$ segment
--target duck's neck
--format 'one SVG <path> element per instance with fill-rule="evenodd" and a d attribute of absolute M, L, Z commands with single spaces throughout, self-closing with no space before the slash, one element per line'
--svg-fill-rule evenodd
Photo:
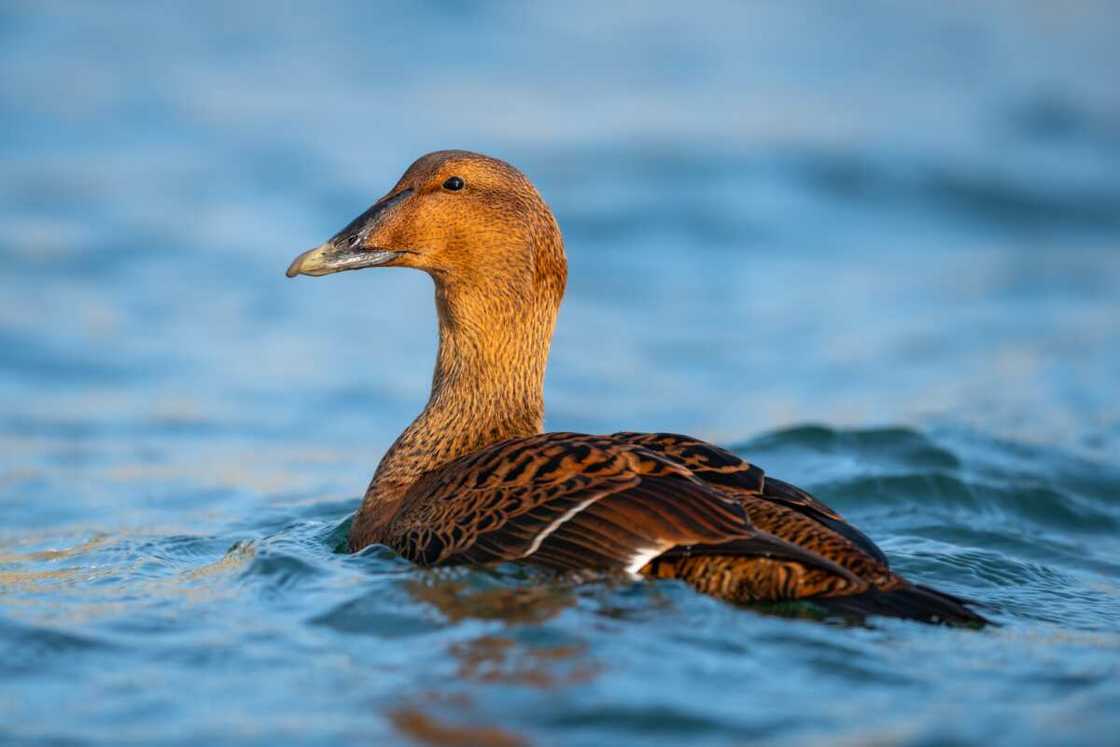
<path fill-rule="evenodd" d="M 436 296 L 439 324 L 439 346 L 430 397 L 424 409 L 385 454 L 370 484 L 352 530 L 352 539 L 363 545 L 378 540 L 378 532 L 395 511 L 408 488 L 424 473 L 497 441 L 541 432 L 543 425 L 543 381 L 559 301 L 531 286 L 519 293 L 517 284 L 449 284 L 436 278 Z"/>

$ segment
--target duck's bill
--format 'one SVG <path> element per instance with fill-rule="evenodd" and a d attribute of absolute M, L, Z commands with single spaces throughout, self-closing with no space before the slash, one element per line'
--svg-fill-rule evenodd
<path fill-rule="evenodd" d="M 329 241 L 296 257 L 287 269 L 286 274 L 289 278 L 299 275 L 320 276 L 343 271 L 361 269 L 385 264 L 400 256 L 399 252 L 375 249 L 340 247 Z"/>
<path fill-rule="evenodd" d="M 386 217 L 392 214 L 395 207 L 403 202 L 414 192 L 409 188 L 382 198 L 327 242 L 298 256 L 290 265 L 286 273 L 289 278 L 297 275 L 320 276 L 343 271 L 360 269 L 388 264 L 405 252 L 377 248 L 379 231 Z"/>

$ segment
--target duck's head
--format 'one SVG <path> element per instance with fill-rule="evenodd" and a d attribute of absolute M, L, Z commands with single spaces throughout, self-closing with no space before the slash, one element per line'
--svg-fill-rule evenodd
<path fill-rule="evenodd" d="M 410 267 L 423 270 L 435 277 L 437 285 L 486 287 L 494 283 L 557 286 L 562 294 L 566 267 L 561 237 L 553 215 L 531 183 L 517 169 L 502 161 L 475 153 L 449 150 L 426 154 L 411 165 L 393 188 L 327 242 L 298 256 L 287 269 L 287 276 L 305 275 L 316 276 L 371 267 Z"/>

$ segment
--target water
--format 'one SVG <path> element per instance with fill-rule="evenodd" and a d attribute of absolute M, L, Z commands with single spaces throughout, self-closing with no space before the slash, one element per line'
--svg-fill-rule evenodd
<path fill-rule="evenodd" d="M 388 6 L 9 4 L 0 12 L 0 148 L 0 742 L 22 745 L 405 743 L 490 745 L 761 744 L 1104 744 L 1120 726 L 1120 399 L 1120 114 L 1115 3 L 906 7 L 870 3 L 656 6 Z M 417 571 L 380 548 L 353 557 L 335 552 L 374 464 L 425 399 L 435 347 L 430 281 L 399 270 L 286 281 L 287 262 L 358 215 L 419 153 L 463 146 L 511 159 L 539 185 L 565 230 L 572 272 L 548 378 L 549 428 L 679 430 L 718 441 L 831 503 L 876 540 L 905 575 L 984 602 L 1001 627 L 972 633 L 886 620 L 853 629 L 732 609 L 680 586 L 602 580 L 579 586 L 522 568 Z"/>

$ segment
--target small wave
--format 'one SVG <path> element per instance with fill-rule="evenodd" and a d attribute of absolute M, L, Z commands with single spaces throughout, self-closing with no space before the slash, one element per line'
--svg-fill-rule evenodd
<path fill-rule="evenodd" d="M 1020 178 L 994 170 L 985 171 L 973 165 L 914 162 L 909 163 L 887 162 L 863 154 L 818 153 L 798 155 L 795 160 L 805 178 L 831 196 L 849 200 L 872 199 L 880 203 L 908 205 L 925 210 L 947 212 L 996 224 L 1024 227 L 1047 227 L 1093 229 L 1113 229 L 1120 224 L 1120 198 L 1112 185 L 1091 184 L 1063 185 L 1061 189 L 1048 187 L 1045 183 Z"/>
<path fill-rule="evenodd" d="M 732 450 L 745 456 L 754 453 L 794 448 L 825 454 L 846 454 L 855 457 L 873 460 L 877 463 L 887 462 L 918 468 L 954 469 L 960 466 L 961 461 L 953 452 L 936 443 L 928 436 L 916 430 L 902 427 L 891 427 L 843 430 L 815 424 L 807 424 L 773 432 L 739 445 L 731 446 Z"/>
<path fill-rule="evenodd" d="M 416 602 L 402 585 L 383 581 L 369 583 L 370 589 L 311 618 L 310 623 L 328 628 L 340 633 L 392 640 L 427 635 L 443 627 L 426 605 Z"/>
<path fill-rule="evenodd" d="M 825 499 L 846 507 L 920 506 L 923 510 L 958 509 L 973 514 L 981 526 L 1010 518 L 1027 521 L 1040 528 L 1095 533 L 1110 533 L 1120 529 L 1120 513 L 1111 497 L 1120 492 L 1120 473 L 1111 468 L 1055 450 L 1014 444 L 967 431 L 947 430 L 927 434 L 910 428 L 838 429 L 809 425 L 773 432 L 733 447 L 734 451 L 771 472 L 769 461 L 781 465 L 796 465 L 806 473 L 807 483 Z M 772 471 L 774 475 L 796 483 L 799 476 Z"/>
<path fill-rule="evenodd" d="M 1007 118 L 1013 129 L 1028 138 L 1043 142 L 1087 142 L 1113 147 L 1120 143 L 1120 121 L 1080 106 L 1066 95 L 1052 91 L 1030 97 L 1018 102 L 1009 109 Z"/>
<path fill-rule="evenodd" d="M 20 623 L 0 617 L 0 642 L 3 646 L 0 650 L 0 673 L 11 676 L 29 674 L 67 661 L 86 652 L 100 651 L 112 647 L 109 643 L 88 635 L 42 626 Z"/>
<path fill-rule="evenodd" d="M 596 164 L 609 161 L 608 175 L 618 179 L 648 178 L 655 182 L 669 180 L 682 187 L 670 194 L 627 189 L 631 203 L 605 206 L 576 195 L 564 209 L 567 229 L 581 241 L 597 241 L 608 247 L 620 245 L 619 239 L 681 235 L 693 237 L 698 245 L 735 245 L 771 237 L 775 229 L 759 214 L 757 204 L 737 204 L 733 198 L 709 192 L 714 185 L 755 179 L 761 189 L 779 183 L 835 209 L 839 205 L 927 217 L 940 224 L 980 223 L 1004 228 L 1067 231 L 1113 231 L 1120 225 L 1120 195 L 1113 174 L 1090 168 L 1087 175 L 1074 168 L 1051 171 L 1051 179 L 1039 180 L 1034 170 L 1012 171 L 1004 162 L 965 155 L 933 158 L 916 150 L 904 153 L 869 149 L 815 147 L 807 145 L 774 151 L 685 149 L 679 152 L 637 151 L 596 155 L 581 151 L 572 155 Z M 1067 135 L 1078 138 L 1089 133 L 1072 128 Z M 1103 141 L 1090 138 L 1084 143 L 1092 147 Z M 1042 159 L 1039 168 L 1053 164 Z"/>

